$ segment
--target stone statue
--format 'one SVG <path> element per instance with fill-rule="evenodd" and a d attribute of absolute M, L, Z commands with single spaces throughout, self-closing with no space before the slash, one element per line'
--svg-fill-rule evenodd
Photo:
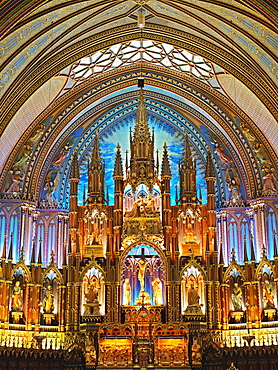
<path fill-rule="evenodd" d="M 155 305 L 163 305 L 163 298 L 162 283 L 160 279 L 158 278 L 157 278 L 152 281 L 152 282 L 154 297 L 154 301 Z"/>
<path fill-rule="evenodd" d="M 238 283 L 234 283 L 234 286 L 233 291 L 231 296 L 234 309 L 234 311 L 242 311 L 242 306 L 243 302 L 242 291 L 241 287 L 239 287 Z"/>
<path fill-rule="evenodd" d="M 12 311 L 22 311 L 23 302 L 22 291 L 21 287 L 20 286 L 20 282 L 18 281 L 16 281 L 15 285 L 12 292 Z"/>
<path fill-rule="evenodd" d="M 267 280 L 266 279 L 264 283 L 263 294 L 263 299 L 264 307 L 267 308 L 275 308 L 274 302 L 274 298 L 273 285 Z"/>
<path fill-rule="evenodd" d="M 126 278 L 123 285 L 123 305 L 130 305 L 131 303 L 131 289 L 130 282 L 128 278 Z"/>
<path fill-rule="evenodd" d="M 53 294 L 51 285 L 48 285 L 48 286 L 43 299 L 43 309 L 44 313 L 52 313 L 54 309 L 54 294 Z"/>
<path fill-rule="evenodd" d="M 87 293 L 85 293 L 86 301 L 86 303 L 98 303 L 98 290 L 96 286 L 96 282 L 92 281 L 89 286 L 88 289 Z"/>

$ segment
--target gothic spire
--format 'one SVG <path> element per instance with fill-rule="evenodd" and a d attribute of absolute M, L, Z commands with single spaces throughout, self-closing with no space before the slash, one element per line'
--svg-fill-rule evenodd
<path fill-rule="evenodd" d="M 39 245 L 38 260 L 37 265 L 40 266 L 42 265 L 42 239 L 40 239 L 39 241 Z"/>
<path fill-rule="evenodd" d="M 206 166 L 205 177 L 208 178 L 214 178 L 215 176 L 215 172 L 212 159 L 211 151 L 208 151 L 207 161 Z"/>
<path fill-rule="evenodd" d="M 221 240 L 220 243 L 220 249 L 219 264 L 220 266 L 224 266 L 224 262 L 223 249 L 223 244 Z"/>
<path fill-rule="evenodd" d="M 114 168 L 113 177 L 123 177 L 123 168 L 121 155 L 120 146 L 118 142 L 117 149 L 115 163 Z"/>
<path fill-rule="evenodd" d="M 75 150 L 73 154 L 73 158 L 71 166 L 70 175 L 70 180 L 78 180 L 80 179 L 79 168 L 78 164 L 77 151 Z"/>
<path fill-rule="evenodd" d="M 171 173 L 169 160 L 168 156 L 167 147 L 166 143 L 164 143 L 163 152 L 162 163 L 161 176 L 164 177 L 170 177 L 171 179 Z"/>
<path fill-rule="evenodd" d="M 147 138 L 150 140 L 151 137 L 149 127 L 147 121 L 146 107 L 145 105 L 143 93 L 143 89 L 140 89 L 139 101 L 138 108 L 137 121 L 135 126 L 134 139 L 143 139 Z"/>
<path fill-rule="evenodd" d="M 100 154 L 99 141 L 98 132 L 96 132 L 94 140 L 93 149 L 91 158 L 91 162 L 90 167 L 92 170 L 101 172 L 103 168 Z"/>
<path fill-rule="evenodd" d="M 2 252 L 2 260 L 5 260 L 6 258 L 7 247 L 6 246 L 6 239 L 7 235 L 5 232 L 4 237 L 4 242 Z"/>
<path fill-rule="evenodd" d="M 12 263 L 13 257 L 13 233 L 11 233 L 10 238 L 10 245 L 9 250 L 8 261 L 11 261 Z"/>
<path fill-rule="evenodd" d="M 151 136 L 147 120 L 146 108 L 143 95 L 143 91 L 141 88 L 139 99 L 137 120 L 134 131 L 133 138 L 131 132 L 130 143 L 130 178 L 133 191 L 135 191 L 136 187 L 141 184 L 145 184 L 149 189 L 150 192 L 152 192 L 153 187 L 156 181 L 157 181 L 156 176 L 154 161 L 154 135 Z"/>
<path fill-rule="evenodd" d="M 250 248 L 251 252 L 251 263 L 255 263 L 256 261 L 254 249 L 253 238 L 251 235 L 251 244 Z"/>
<path fill-rule="evenodd" d="M 100 153 L 98 133 L 96 133 L 94 141 L 92 154 L 90 166 L 88 172 L 88 192 L 89 200 L 88 198 L 89 203 L 103 204 L 104 200 L 104 170 L 102 161 Z"/>
<path fill-rule="evenodd" d="M 32 250 L 31 260 L 30 263 L 31 265 L 35 265 L 36 261 L 35 260 L 35 239 L 33 239 Z"/>
<path fill-rule="evenodd" d="M 193 161 L 192 154 L 189 143 L 188 135 L 186 133 L 184 147 L 184 152 L 182 166 L 183 164 L 184 169 L 188 169 L 193 170 Z"/>
<path fill-rule="evenodd" d="M 243 240 L 244 238 L 244 263 L 248 263 L 248 256 L 247 249 L 246 240 L 246 236 L 244 236 Z"/>

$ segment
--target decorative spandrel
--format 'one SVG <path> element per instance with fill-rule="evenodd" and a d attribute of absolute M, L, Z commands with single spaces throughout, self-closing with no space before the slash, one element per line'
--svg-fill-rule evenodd
<path fill-rule="evenodd" d="M 129 252 L 124 261 L 122 280 L 122 305 L 129 306 L 152 306 L 150 305 L 160 306 L 164 304 L 164 267 L 160 256 L 152 247 L 145 245 L 138 245 Z"/>

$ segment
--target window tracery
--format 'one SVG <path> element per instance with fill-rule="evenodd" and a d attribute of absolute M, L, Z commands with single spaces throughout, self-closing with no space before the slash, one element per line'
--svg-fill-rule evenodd
<path fill-rule="evenodd" d="M 64 90 L 65 91 L 69 90 L 87 79 L 99 74 L 109 71 L 115 68 L 122 67 L 136 63 L 150 63 L 157 66 L 166 67 L 176 71 L 184 73 L 189 76 L 197 78 L 207 84 L 216 89 L 220 89 L 219 85 L 216 81 L 214 68 L 212 63 L 206 61 L 201 56 L 195 55 L 187 51 L 165 43 L 161 43 L 150 40 L 135 40 L 121 44 L 117 44 L 112 46 L 107 49 L 101 50 L 90 56 L 84 57 L 70 67 L 59 74 L 69 78 Z"/>

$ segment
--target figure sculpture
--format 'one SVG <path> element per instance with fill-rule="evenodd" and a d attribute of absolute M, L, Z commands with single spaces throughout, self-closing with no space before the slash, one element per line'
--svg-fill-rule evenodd
<path fill-rule="evenodd" d="M 215 148 L 214 152 L 218 155 L 220 161 L 225 164 L 231 163 L 232 161 L 231 157 L 230 157 L 225 153 L 223 148 L 220 144 L 216 142 L 215 144 Z"/>
<path fill-rule="evenodd" d="M 15 285 L 12 292 L 12 311 L 22 311 L 23 302 L 22 301 L 22 290 L 20 286 L 20 282 L 18 281 L 16 281 Z"/>
<path fill-rule="evenodd" d="M 12 181 L 8 188 L 6 192 L 8 194 L 15 194 L 19 193 L 21 189 L 21 185 L 23 181 L 24 177 L 24 174 L 21 168 L 16 168 L 12 170 Z"/>
<path fill-rule="evenodd" d="M 200 297 L 198 293 L 198 290 L 193 286 L 195 285 L 191 284 L 190 289 L 188 292 L 188 306 L 194 306 L 199 307 L 199 303 Z"/>
<path fill-rule="evenodd" d="M 154 301 L 155 305 L 163 305 L 163 298 L 162 283 L 160 279 L 158 278 L 157 278 L 152 281 L 152 282 L 154 297 Z"/>
<path fill-rule="evenodd" d="M 137 263 L 139 268 L 138 271 L 138 279 L 140 283 L 140 290 L 143 291 L 144 291 L 145 287 L 145 273 L 147 265 L 156 257 L 154 256 L 152 256 L 149 260 L 141 258 L 137 261 L 133 256 L 131 256 L 136 262 Z"/>
<path fill-rule="evenodd" d="M 87 293 L 85 293 L 86 301 L 86 303 L 97 303 L 98 301 L 98 290 L 94 281 L 92 281 L 89 286 L 88 289 Z"/>
<path fill-rule="evenodd" d="M 196 364 L 201 362 L 202 355 L 201 354 L 201 347 L 199 343 L 198 342 L 197 338 L 194 338 L 194 340 L 191 349 L 192 357 L 191 355 L 192 360 L 192 364 Z"/>
<path fill-rule="evenodd" d="M 275 308 L 274 301 L 274 296 L 273 287 L 269 280 L 265 280 L 264 284 L 263 293 L 263 299 L 264 307 L 267 308 Z"/>
<path fill-rule="evenodd" d="M 225 176 L 227 187 L 230 193 L 229 196 L 229 201 L 231 206 L 238 206 L 242 205 L 243 202 L 242 197 L 240 191 L 240 180 L 238 175 L 235 169 L 231 168 L 230 170 L 226 168 L 225 175 Z M 231 171 L 232 175 L 230 173 Z"/>
<path fill-rule="evenodd" d="M 124 281 L 123 288 L 123 305 L 130 305 L 131 303 L 131 289 L 130 282 L 128 278 L 127 277 Z"/>
<path fill-rule="evenodd" d="M 271 169 L 267 167 L 265 167 L 264 170 L 265 173 L 263 177 L 264 182 L 263 187 L 263 192 L 272 194 L 277 192 L 278 185 L 277 180 Z"/>
<path fill-rule="evenodd" d="M 53 294 L 51 285 L 48 285 L 47 289 L 44 296 L 43 303 L 43 309 L 45 313 L 52 313 L 54 309 L 54 294 Z"/>
<path fill-rule="evenodd" d="M 234 311 L 242 311 L 242 306 L 243 302 L 242 295 L 242 291 L 241 287 L 239 287 L 238 283 L 234 283 L 234 286 L 233 291 L 231 296 L 233 305 L 234 307 Z"/>

